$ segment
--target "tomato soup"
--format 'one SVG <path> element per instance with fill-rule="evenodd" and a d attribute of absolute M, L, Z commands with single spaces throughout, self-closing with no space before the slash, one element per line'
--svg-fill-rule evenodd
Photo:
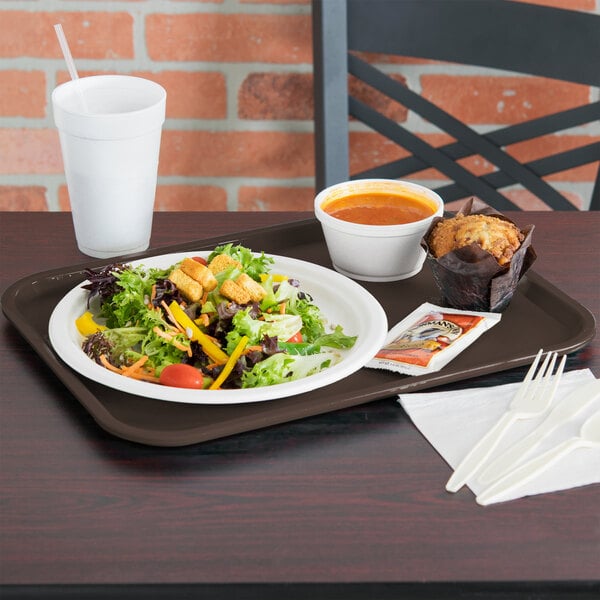
<path fill-rule="evenodd" d="M 395 225 L 415 222 L 432 216 L 436 211 L 436 207 L 432 201 L 421 197 L 384 192 L 373 191 L 353 194 L 331 200 L 323 204 L 322 208 L 325 212 L 338 219 L 359 224 L 376 225 Z"/>

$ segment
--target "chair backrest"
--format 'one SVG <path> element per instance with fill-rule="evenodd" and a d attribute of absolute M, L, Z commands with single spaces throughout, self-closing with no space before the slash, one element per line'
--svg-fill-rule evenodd
<path fill-rule="evenodd" d="M 577 208 L 545 180 L 546 176 L 575 167 L 600 161 L 600 141 L 593 134 L 584 146 L 522 164 L 503 149 L 509 145 L 588 124 L 597 128 L 600 121 L 600 102 L 596 101 L 528 121 L 481 133 L 449 114 L 366 60 L 359 53 L 387 54 L 445 61 L 561 80 L 590 86 L 590 96 L 600 85 L 600 15 L 506 0 L 313 0 L 313 25 L 316 191 L 340 181 L 370 177 L 403 178 L 429 167 L 436 169 L 452 182 L 437 189 L 447 203 L 473 194 L 499 210 L 518 209 L 498 190 L 518 184 L 529 190 L 549 207 L 559 211 Z M 408 151 L 409 156 L 356 173 L 349 173 L 349 114 Z M 431 145 L 395 119 L 380 113 L 367 103 L 349 93 L 349 74 L 402 105 L 457 141 L 438 147 Z M 477 176 L 460 164 L 459 159 L 478 154 L 497 168 L 492 172 Z M 592 193 L 590 209 L 600 209 L 600 167 Z"/>

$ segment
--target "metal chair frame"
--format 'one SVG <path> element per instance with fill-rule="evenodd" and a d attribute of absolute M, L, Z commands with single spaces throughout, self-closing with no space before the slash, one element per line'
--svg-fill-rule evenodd
<path fill-rule="evenodd" d="M 503 150 L 505 146 L 600 120 L 600 100 L 588 104 L 481 134 L 359 57 L 354 52 L 382 53 L 447 61 L 545 77 L 600 87 L 600 15 L 505 0 L 313 0 L 313 23 L 316 190 L 344 180 L 371 177 L 402 178 L 431 166 L 452 180 L 436 190 L 448 202 L 473 194 L 499 210 L 519 209 L 499 189 L 518 183 L 556 210 L 577 210 L 574 205 L 541 177 L 600 160 L 600 141 L 523 164 Z M 399 123 L 391 120 L 349 93 L 348 73 L 418 114 L 458 141 L 435 148 Z M 351 175 L 349 171 L 349 114 L 407 150 L 411 156 Z M 474 175 L 456 160 L 478 154 L 497 167 L 496 171 L 480 176 Z M 600 166 L 591 198 L 590 210 L 600 210 Z"/>

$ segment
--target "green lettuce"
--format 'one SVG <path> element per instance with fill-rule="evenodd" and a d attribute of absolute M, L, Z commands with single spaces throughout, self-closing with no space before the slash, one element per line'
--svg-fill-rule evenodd
<path fill-rule="evenodd" d="M 117 285 L 121 290 L 104 302 L 101 309 L 101 315 L 105 317 L 108 328 L 105 333 L 112 345 L 124 349 L 119 352 L 113 350 L 113 360 L 115 364 L 124 364 L 136 360 L 145 354 L 149 357 L 148 365 L 156 368 L 158 374 L 164 366 L 181 362 L 185 353 L 153 331 L 156 326 L 162 332 L 170 329 L 163 316 L 162 311 L 150 310 L 147 305 L 148 299 L 151 295 L 153 286 L 157 281 L 168 276 L 169 270 L 152 268 L 147 270 L 142 267 L 132 267 L 117 274 Z M 184 346 L 189 345 L 189 340 L 184 334 L 175 334 L 176 339 Z M 128 335 L 135 336 L 128 339 Z"/>
<path fill-rule="evenodd" d="M 261 274 L 267 274 L 269 270 L 269 265 L 274 264 L 274 258 L 265 256 L 264 252 L 255 256 L 251 250 L 243 246 L 230 243 L 215 248 L 208 258 L 209 263 L 214 258 L 219 255 L 224 254 L 229 256 L 241 264 L 245 273 L 256 281 L 260 281 Z"/>
<path fill-rule="evenodd" d="M 274 337 L 286 341 L 302 329 L 302 320 L 300 316 L 289 314 L 272 314 L 264 313 L 261 320 L 255 319 L 249 314 L 250 309 L 237 312 L 234 316 L 232 322 L 233 329 L 227 334 L 227 353 L 230 354 L 237 345 L 242 336 L 248 336 L 248 345 L 254 345 L 260 343 L 265 336 Z"/>
<path fill-rule="evenodd" d="M 339 356 L 330 352 L 307 355 L 289 355 L 282 353 L 277 353 L 258 363 L 249 371 L 244 373 L 242 377 L 242 387 L 249 388 L 279 384 L 297 380 L 317 373 L 331 366 L 339 361 Z"/>

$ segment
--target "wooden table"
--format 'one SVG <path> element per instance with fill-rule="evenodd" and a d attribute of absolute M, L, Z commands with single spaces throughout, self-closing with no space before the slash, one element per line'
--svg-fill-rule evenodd
<path fill-rule="evenodd" d="M 600 486 L 592 486 L 481 508 L 467 488 L 452 496 L 443 489 L 451 470 L 419 433 L 393 398 L 202 444 L 170 449 L 145 446 L 118 439 L 101 430 L 3 316 L 1 320 L 1 483 L 0 578 L 3 598 L 131 598 L 344 599 L 487 597 L 598 597 L 600 590 Z M 536 271 L 600 317 L 599 213 L 512 213 L 519 224 L 535 223 Z M 76 248 L 69 213 L 1 213 L 2 290 L 25 275 L 86 261 Z M 297 213 L 156 213 L 152 243 L 155 247 L 308 217 Z M 570 356 L 567 369 L 589 368 L 600 377 L 600 338 Z M 522 379 L 524 367 L 483 378 L 487 384 Z"/>

